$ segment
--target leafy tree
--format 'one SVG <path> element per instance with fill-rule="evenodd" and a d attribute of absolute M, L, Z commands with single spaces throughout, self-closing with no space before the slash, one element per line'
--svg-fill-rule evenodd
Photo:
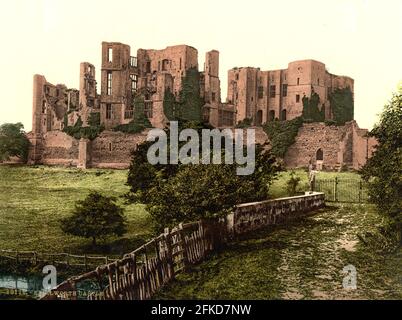
<path fill-rule="evenodd" d="M 363 178 L 369 182 L 369 193 L 371 201 L 377 205 L 379 212 L 384 214 L 391 219 L 390 230 L 395 231 L 401 243 L 402 203 L 402 90 L 399 93 L 394 95 L 390 102 L 385 106 L 379 122 L 369 134 L 376 138 L 379 144 L 376 149 L 373 155 L 362 170 Z"/>
<path fill-rule="evenodd" d="M 0 160 L 2 161 L 7 160 L 11 157 L 17 157 L 23 160 L 24 162 L 27 161 L 30 143 L 24 132 L 24 127 L 22 123 L 10 124 L 12 123 L 7 123 L 0 126 Z"/>
<path fill-rule="evenodd" d="M 201 164 L 197 165 L 159 165 L 153 166 L 149 164 L 146 155 L 150 143 L 143 143 L 133 154 L 133 158 L 128 177 L 128 184 L 131 188 L 131 197 L 134 201 L 146 204 L 146 208 L 153 218 L 157 232 L 165 227 L 176 225 L 181 222 L 195 221 L 202 218 L 209 218 L 227 214 L 236 204 L 267 199 L 269 187 L 279 169 L 275 159 L 263 146 L 256 146 L 256 164 L 254 173 L 247 176 L 237 176 L 237 164 L 205 165 Z M 181 127 L 190 127 L 201 130 L 204 126 L 196 122 L 181 123 Z"/>
<path fill-rule="evenodd" d="M 106 197 L 97 192 L 93 192 L 88 195 L 86 199 L 82 201 L 78 201 L 74 210 L 71 216 L 62 220 L 61 228 L 65 233 L 84 238 L 92 239 L 92 243 L 95 247 L 97 239 L 103 238 L 114 235 L 121 236 L 126 232 L 126 220 L 123 213 L 125 211 L 115 203 L 116 199 L 112 197 Z"/>

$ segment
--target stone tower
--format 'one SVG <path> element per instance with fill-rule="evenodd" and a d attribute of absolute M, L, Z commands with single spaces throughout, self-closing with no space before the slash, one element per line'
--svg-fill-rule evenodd
<path fill-rule="evenodd" d="M 86 62 L 80 63 L 80 76 L 79 99 L 79 105 L 81 118 L 84 126 L 88 126 L 88 118 L 91 112 L 98 111 L 97 90 L 97 84 L 95 76 L 95 67 L 91 64 Z"/>
<path fill-rule="evenodd" d="M 204 87 L 204 97 L 206 105 L 203 107 L 209 109 L 209 122 L 212 126 L 217 127 L 219 126 L 219 107 L 221 103 L 220 78 L 219 80 L 219 53 L 216 49 L 206 53 L 204 77 L 205 86 Z"/>
<path fill-rule="evenodd" d="M 101 117 L 101 123 L 104 124 L 106 129 L 110 129 L 120 124 L 129 123 L 132 119 L 132 104 L 133 88 L 132 83 L 138 74 L 138 70 L 134 59 L 130 55 L 130 46 L 124 44 L 113 42 L 102 42 L 102 60 L 101 83 L 101 103 L 100 107 Z"/>

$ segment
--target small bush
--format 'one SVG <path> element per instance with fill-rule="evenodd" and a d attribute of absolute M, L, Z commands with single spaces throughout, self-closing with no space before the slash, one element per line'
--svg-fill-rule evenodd
<path fill-rule="evenodd" d="M 293 196 L 297 195 L 297 190 L 299 186 L 301 179 L 302 178 L 298 177 L 294 171 L 291 171 L 289 180 L 287 182 L 287 187 L 286 189 L 289 196 Z"/>

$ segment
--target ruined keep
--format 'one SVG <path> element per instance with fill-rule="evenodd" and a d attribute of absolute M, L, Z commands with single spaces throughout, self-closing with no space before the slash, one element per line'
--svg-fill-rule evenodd
<path fill-rule="evenodd" d="M 331 103 L 331 94 L 340 89 L 349 89 L 353 98 L 354 80 L 348 77 L 330 74 L 323 63 L 312 60 L 290 62 L 286 70 L 262 71 L 258 68 L 235 68 L 228 71 L 228 88 L 226 102 L 221 101 L 221 85 L 219 77 L 219 52 L 215 50 L 206 53 L 204 71 L 199 71 L 198 52 L 195 48 L 185 45 L 170 46 L 162 50 L 138 49 L 136 56 L 132 56 L 130 46 L 114 42 L 102 42 L 102 59 L 99 93 L 95 66 L 87 62 L 80 63 L 79 90 L 69 89 L 65 85 L 48 83 L 43 75 L 35 75 L 33 86 L 33 113 L 32 132 L 28 135 L 31 142 L 29 163 L 77 166 L 81 168 L 91 167 L 124 168 L 129 166 L 132 150 L 146 139 L 147 129 L 135 134 L 118 131 L 119 127 L 132 124 L 141 117 L 149 120 L 149 127 L 164 128 L 169 122 L 165 100 L 180 101 L 189 84 L 200 99 L 201 103 L 198 112 L 201 119 L 215 127 L 232 127 L 247 119 L 253 125 L 258 127 L 267 122 L 278 120 L 290 120 L 303 115 L 304 99 L 317 96 L 317 110 L 323 113 L 324 120 L 332 120 L 339 110 L 333 110 Z M 319 149 L 319 165 L 330 170 L 345 166 L 357 169 L 363 165 L 372 152 L 375 142 L 365 137 L 366 131 L 358 128 L 355 122 L 349 122 L 342 126 L 326 126 L 322 123 L 304 124 L 300 130 L 295 143 L 288 151 L 284 159 L 286 164 L 292 167 L 307 166 L 309 161 L 316 162 Z M 259 143 L 269 140 L 263 130 L 257 129 Z M 353 120 L 353 100 L 350 118 L 346 120 Z M 141 109 L 136 103 L 136 99 L 141 99 Z M 80 133 L 82 128 L 87 133 L 83 137 Z M 194 111 L 186 110 L 187 114 Z"/>
<path fill-rule="evenodd" d="M 330 74 L 326 69 L 325 64 L 314 60 L 302 60 L 289 63 L 288 68 L 282 70 L 262 71 L 258 68 L 248 67 L 231 69 L 228 73 L 228 80 L 227 103 L 237 110 L 236 117 L 237 123 L 245 119 L 251 119 L 254 125 L 259 125 L 276 119 L 283 120 L 290 120 L 302 115 L 303 111 L 303 97 L 312 97 L 312 93 L 316 93 L 320 98 L 318 109 L 323 110 L 325 114 L 325 119 L 329 120 L 333 119 L 333 113 L 331 109 L 330 94 L 336 89 L 342 89 L 349 88 L 353 95 L 354 85 L 354 80 L 349 77 Z"/>

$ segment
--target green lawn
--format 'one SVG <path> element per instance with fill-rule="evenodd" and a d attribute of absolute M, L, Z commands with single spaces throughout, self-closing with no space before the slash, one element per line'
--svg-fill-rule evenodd
<path fill-rule="evenodd" d="M 149 237 L 151 230 L 151 222 L 143 206 L 137 205 L 126 205 L 122 197 L 130 189 L 125 185 L 127 170 L 102 170 L 92 169 L 84 171 L 73 168 L 47 167 L 6 166 L 2 165 L 0 169 L 0 249 L 21 250 L 35 250 L 41 252 L 47 252 L 92 253 L 90 242 L 84 239 L 65 235 L 60 230 L 60 220 L 70 214 L 76 201 L 84 199 L 91 190 L 97 190 L 106 195 L 114 196 L 119 198 L 119 203 L 125 207 L 125 212 L 129 222 L 129 230 L 123 239 L 111 241 L 106 245 L 98 249 L 99 252 L 119 255 L 130 251 Z M 271 198 L 286 196 L 286 182 L 289 178 L 289 172 L 282 172 L 271 187 Z M 296 174 L 302 178 L 300 185 L 300 191 L 308 190 L 308 181 L 307 172 L 297 169 Z M 321 173 L 318 175 L 332 176 L 332 173 Z M 348 173 L 342 175 L 357 176 L 354 174 Z"/>
<path fill-rule="evenodd" d="M 150 223 L 149 218 L 142 205 L 124 205 L 123 195 L 130 189 L 125 184 L 127 171 L 111 170 L 88 170 L 84 171 L 70 168 L 44 167 L 0 166 L 0 249 L 21 250 L 35 250 L 39 252 L 47 252 L 92 253 L 90 243 L 84 239 L 65 235 L 60 229 L 59 221 L 70 214 L 76 201 L 84 199 L 91 190 L 97 190 L 106 195 L 114 196 L 119 198 L 119 203 L 125 207 L 125 213 L 128 219 L 128 231 L 123 239 L 116 240 L 112 239 L 108 244 L 97 250 L 114 255 L 120 255 L 134 249 L 148 237 L 150 232 Z"/>
<path fill-rule="evenodd" d="M 238 241 L 231 244 L 220 254 L 215 254 L 207 261 L 195 267 L 188 273 L 179 275 L 176 281 L 168 285 L 155 299 L 327 299 L 402 299 L 402 285 L 400 281 L 402 266 L 402 251 L 387 255 L 377 251 L 375 247 L 360 240 L 368 237 L 366 232 L 375 232 L 377 226 L 383 223 L 372 205 L 343 205 L 322 210 L 316 214 L 286 225 L 271 227 L 251 234 Z M 357 290 L 349 291 L 342 287 L 344 275 L 341 270 L 348 265 L 354 265 L 357 270 Z"/>
<path fill-rule="evenodd" d="M 291 171 L 279 172 L 278 179 L 274 181 L 270 189 L 270 196 L 273 198 L 284 197 L 288 196 L 286 189 L 286 182 L 290 179 L 290 175 Z M 352 172 L 320 172 L 316 175 L 316 179 L 333 179 L 336 177 L 340 179 L 360 179 L 360 175 L 356 173 Z M 300 177 L 300 182 L 298 188 L 298 192 L 303 193 L 309 190 L 310 188 L 308 174 L 307 170 L 299 169 L 294 170 L 296 176 Z"/>

